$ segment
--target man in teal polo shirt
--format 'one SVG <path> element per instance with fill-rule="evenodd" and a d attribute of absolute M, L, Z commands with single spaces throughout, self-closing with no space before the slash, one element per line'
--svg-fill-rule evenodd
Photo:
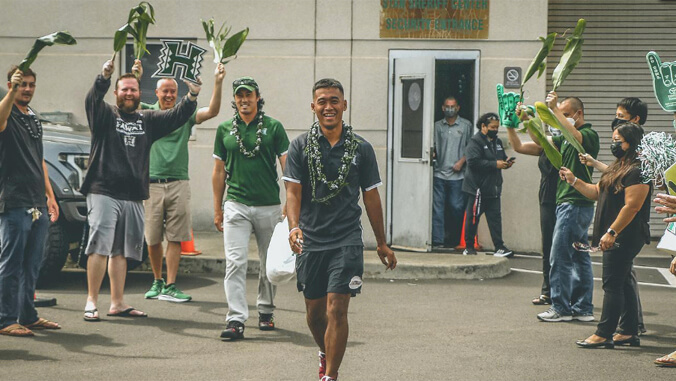
<path fill-rule="evenodd" d="M 150 151 L 150 180 L 149 199 L 144 201 L 145 215 L 145 234 L 154 280 L 150 290 L 145 294 L 145 298 L 164 300 L 172 302 L 186 302 L 191 300 L 191 296 L 184 293 L 175 285 L 181 253 L 181 241 L 191 241 L 190 189 L 188 169 L 189 159 L 188 142 L 193 126 L 217 116 L 220 111 L 222 84 L 225 74 L 224 66 L 220 62 L 214 72 L 215 82 L 209 106 L 196 110 L 187 123 L 168 135 L 154 142 Z M 177 82 L 173 79 L 159 79 L 155 93 L 159 101 L 154 104 L 141 104 L 141 109 L 164 110 L 173 108 L 176 104 L 177 92 Z M 162 276 L 162 267 L 163 249 L 162 242 L 165 237 L 168 241 L 166 253 L 167 273 L 166 283 Z"/>
<path fill-rule="evenodd" d="M 233 118 L 222 123 L 217 129 L 214 147 L 215 164 L 212 179 L 215 215 L 214 222 L 217 229 L 224 232 L 226 267 L 224 286 L 229 310 L 226 317 L 227 325 L 220 335 L 222 339 L 238 340 L 243 338 L 244 325 L 249 315 L 246 297 L 246 282 L 248 245 L 251 232 L 255 234 L 259 251 L 260 264 L 258 288 L 257 307 L 259 314 L 259 330 L 271 330 L 275 328 L 273 314 L 275 307 L 273 301 L 276 289 L 268 280 L 266 274 L 267 249 L 276 224 L 281 220 L 281 216 L 277 166 L 277 159 L 284 171 L 289 141 L 282 124 L 276 120 L 265 115 L 262 109 L 264 103 L 257 82 L 252 77 L 243 77 L 233 82 L 234 107 L 236 111 Z M 227 184 L 226 203 L 222 202 Z"/>

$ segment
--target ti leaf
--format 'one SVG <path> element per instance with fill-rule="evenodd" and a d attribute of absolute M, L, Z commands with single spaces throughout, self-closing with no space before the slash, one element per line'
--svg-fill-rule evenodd
<path fill-rule="evenodd" d="M 574 69 L 582 58 L 582 47 L 584 40 L 582 36 L 586 26 L 586 21 L 583 19 L 579 19 L 573 35 L 568 38 L 562 55 L 559 63 L 554 70 L 552 76 L 552 80 L 553 86 L 552 91 L 556 91 L 557 88 L 562 85 L 565 79 Z"/>
<path fill-rule="evenodd" d="M 215 33 L 214 22 L 213 18 L 207 21 L 201 20 L 203 28 L 205 32 L 207 41 L 214 51 L 214 62 L 226 64 L 228 62 L 233 59 L 228 60 L 229 57 L 236 57 L 236 54 L 245 40 L 249 31 L 249 27 L 228 38 L 227 37 L 231 30 L 224 22 L 217 33 Z"/>
<path fill-rule="evenodd" d="M 551 51 L 554 45 L 556 39 L 557 33 L 554 32 L 549 34 L 546 38 L 539 37 L 543 44 L 541 48 L 534 58 L 527 70 L 525 75 L 523 78 L 520 89 L 522 96 L 523 94 L 523 88 L 526 82 L 537 72 L 538 74 L 538 78 L 540 77 L 546 68 L 546 59 L 548 55 Z"/>
<path fill-rule="evenodd" d="M 149 53 L 146 47 L 146 37 L 149 24 L 155 24 L 154 9 L 149 2 L 143 0 L 138 6 L 131 8 L 128 18 L 127 23 L 117 30 L 114 37 L 114 52 L 118 52 L 124 48 L 127 39 L 127 35 L 131 34 L 134 40 L 134 55 L 139 60 L 145 53 Z"/>
<path fill-rule="evenodd" d="M 538 143 L 543 149 L 545 154 L 554 167 L 558 169 L 562 166 L 562 155 L 558 149 L 551 143 L 545 134 L 542 122 L 539 118 L 534 118 L 523 122 L 526 129 L 531 132 L 533 136 L 537 139 Z"/>
<path fill-rule="evenodd" d="M 566 128 L 562 126 L 558 119 L 544 103 L 540 102 L 535 102 L 535 106 L 537 113 L 538 117 L 545 123 L 561 131 L 565 139 L 580 153 L 586 153 L 586 152 L 581 144 Z"/>
<path fill-rule="evenodd" d="M 37 57 L 39 52 L 46 46 L 52 46 L 56 44 L 63 45 L 75 45 L 77 42 L 68 31 L 60 31 L 36 39 L 35 42 L 25 58 L 19 65 L 19 70 L 24 71 L 30 67 Z"/>

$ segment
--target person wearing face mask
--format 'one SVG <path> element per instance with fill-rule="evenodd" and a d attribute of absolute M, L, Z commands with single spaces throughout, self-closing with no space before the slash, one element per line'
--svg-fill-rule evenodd
<path fill-rule="evenodd" d="M 594 201 L 586 197 L 568 183 L 559 180 L 557 185 L 556 200 L 556 219 L 550 259 L 550 279 L 552 307 L 536 316 L 543 322 L 558 322 L 575 320 L 582 321 L 594 321 L 592 300 L 593 292 L 593 277 L 591 259 L 589 255 L 575 250 L 572 245 L 576 242 L 586 242 L 588 238 L 587 230 L 592 220 L 594 209 Z M 599 136 L 584 119 L 584 105 L 578 97 L 567 97 L 559 104 L 556 92 L 550 92 L 546 99 L 547 104 L 562 126 L 593 158 L 597 156 L 599 149 Z M 563 166 L 569 168 L 575 176 L 590 183 L 593 169 L 588 169 L 579 161 L 576 149 L 562 136 L 548 138 L 561 153 Z"/>
<path fill-rule="evenodd" d="M 512 167 L 514 160 L 508 160 L 501 141 L 498 137 L 499 116 L 494 113 L 486 113 L 479 118 L 477 125 L 479 132 L 471 138 L 464 153 L 467 159 L 467 169 L 462 189 L 468 196 L 466 207 L 465 241 L 469 244 L 462 254 L 467 255 L 476 255 L 476 251 L 470 243 L 474 242 L 480 217 L 485 212 L 489 229 L 495 250 L 494 255 L 502 257 L 511 257 L 514 253 L 505 246 L 502 237 L 501 209 L 500 200 L 503 179 L 501 171 Z"/>
<path fill-rule="evenodd" d="M 471 123 L 458 115 L 460 107 L 455 97 L 449 96 L 444 101 L 442 108 L 445 117 L 434 124 L 434 136 L 435 146 L 434 150 L 435 162 L 433 176 L 433 246 L 442 247 L 446 242 L 451 249 L 459 244 L 466 198 L 462 190 L 465 163 L 466 159 L 464 153 L 465 148 L 473 133 Z M 451 217 L 448 221 L 450 226 L 446 226 L 445 221 L 446 210 L 450 207 Z"/>
<path fill-rule="evenodd" d="M 584 348 L 612 348 L 616 345 L 640 346 L 640 340 L 638 336 L 638 313 L 637 298 L 630 279 L 633 259 L 640 251 L 643 245 L 650 242 L 650 232 L 649 228 L 651 183 L 643 183 L 637 149 L 643 135 L 643 129 L 637 124 L 630 122 L 619 125 L 613 133 L 613 140 L 610 146 L 612 154 L 617 158 L 602 175 L 598 184 L 591 184 L 576 177 L 569 169 L 562 167 L 560 171 L 561 179 L 590 200 L 598 200 L 594 223 L 593 246 L 599 245 L 603 252 L 603 273 L 602 277 L 604 296 L 602 316 L 595 333 L 584 340 L 577 341 L 577 345 Z M 621 315 L 626 316 L 628 331 L 621 333 L 615 333 Z"/>
<path fill-rule="evenodd" d="M 538 168 L 540 172 L 539 202 L 542 252 L 542 264 L 543 282 L 541 288 L 540 295 L 531 300 L 532 304 L 537 305 L 551 305 L 551 299 L 549 275 L 550 269 L 550 255 L 556 219 L 556 195 L 558 179 L 559 179 L 558 169 L 551 164 L 542 147 L 535 143 L 536 139 L 529 130 L 533 142 L 522 142 L 517 133 L 515 128 L 508 128 L 507 130 L 510 143 L 516 152 L 525 155 L 538 156 Z M 522 120 L 526 120 L 530 116 L 525 112 L 521 112 L 520 104 L 517 108 L 517 113 Z M 560 130 L 549 127 L 550 136 L 557 136 L 561 134 Z"/>
<path fill-rule="evenodd" d="M 615 117 L 611 123 L 611 128 L 614 132 L 618 126 L 629 122 L 637 124 L 641 129 L 647 120 L 648 112 L 648 105 L 640 99 L 635 97 L 626 97 L 616 104 L 616 112 Z M 639 335 L 647 332 L 643 319 L 642 308 L 635 270 L 632 269 L 630 282 L 637 297 L 638 309 L 638 327 Z M 582 163 L 592 167 L 604 173 L 609 165 L 595 159 L 588 154 L 579 154 L 579 158 Z M 627 322 L 624 315 L 620 319 L 618 332 L 623 333 L 627 331 L 626 326 Z"/>

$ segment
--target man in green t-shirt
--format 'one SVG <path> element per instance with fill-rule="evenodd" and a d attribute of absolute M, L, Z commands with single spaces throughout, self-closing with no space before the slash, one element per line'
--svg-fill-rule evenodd
<path fill-rule="evenodd" d="M 593 277 L 591 259 L 588 253 L 576 251 L 573 247 L 574 242 L 588 242 L 588 231 L 594 212 L 594 201 L 586 198 L 565 181 L 559 179 L 556 194 L 556 220 L 550 258 L 550 280 L 552 305 L 550 309 L 537 315 L 539 320 L 547 322 L 555 322 L 576 320 L 581 321 L 594 321 L 592 300 L 593 286 Z M 547 98 L 547 105 L 570 135 L 580 143 L 586 152 L 595 158 L 599 151 L 599 137 L 590 124 L 584 121 L 584 105 L 578 97 L 569 97 L 558 103 L 558 95 L 551 91 Z M 580 162 L 577 150 L 562 135 L 550 138 L 562 155 L 562 166 L 571 170 L 576 177 L 590 184 L 593 170 Z"/>
<path fill-rule="evenodd" d="M 188 144 L 192 127 L 218 115 L 221 102 L 222 83 L 225 76 L 224 64 L 219 63 L 214 71 L 215 83 L 209 106 L 197 109 L 187 123 L 168 135 L 154 142 L 150 151 L 150 180 L 149 199 L 144 201 L 145 215 L 145 234 L 154 280 L 150 290 L 145 293 L 145 299 L 156 299 L 174 302 L 186 302 L 191 300 L 191 296 L 184 293 L 175 285 L 181 254 L 181 242 L 191 240 L 190 190 L 188 170 L 189 159 Z M 173 108 L 176 104 L 177 92 L 177 83 L 173 78 L 158 80 L 155 93 L 158 99 L 157 103 L 150 105 L 142 103 L 141 109 L 164 110 Z M 166 283 L 162 276 L 162 263 L 163 253 L 166 257 L 167 269 Z M 164 253 L 162 242 L 165 237 L 168 242 L 166 253 Z"/>
<path fill-rule="evenodd" d="M 268 246 L 275 226 L 281 219 L 278 177 L 276 164 L 278 159 L 283 171 L 285 166 L 289 140 L 281 123 L 265 115 L 262 109 L 264 103 L 257 83 L 252 77 L 243 77 L 233 81 L 233 89 L 235 114 L 233 118 L 222 123 L 217 129 L 214 147 L 215 164 L 212 177 L 215 216 L 214 221 L 216 228 L 224 233 L 226 268 L 224 283 L 229 310 L 226 317 L 227 325 L 220 335 L 222 339 L 238 340 L 243 338 L 244 324 L 249 315 L 246 297 L 247 250 L 251 232 L 255 234 L 259 251 L 260 262 L 257 305 L 259 316 L 259 330 L 271 330 L 275 328 L 273 316 L 275 288 L 266 277 L 266 260 Z M 227 185 L 226 203 L 222 202 Z"/>

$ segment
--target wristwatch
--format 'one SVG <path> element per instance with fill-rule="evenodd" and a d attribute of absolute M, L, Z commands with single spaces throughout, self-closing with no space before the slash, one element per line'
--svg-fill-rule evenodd
<path fill-rule="evenodd" d="M 610 227 L 607 231 L 607 233 L 614 237 L 618 236 L 617 235 L 616 231 L 611 228 Z"/>

